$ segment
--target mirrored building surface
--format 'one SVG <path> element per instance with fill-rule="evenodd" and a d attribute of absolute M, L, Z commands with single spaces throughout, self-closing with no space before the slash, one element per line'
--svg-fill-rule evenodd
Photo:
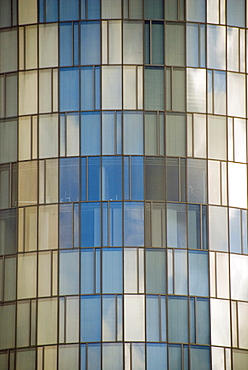
<path fill-rule="evenodd" d="M 245 0 L 0 0 L 0 370 L 245 370 L 248 366 L 248 254 L 247 231 L 247 6 Z"/>

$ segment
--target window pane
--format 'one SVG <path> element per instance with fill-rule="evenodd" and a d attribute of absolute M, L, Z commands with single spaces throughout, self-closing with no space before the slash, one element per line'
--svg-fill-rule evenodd
<path fill-rule="evenodd" d="M 149 67 L 145 68 L 145 108 L 145 109 L 150 110 L 164 110 L 164 69 L 162 68 Z"/>
<path fill-rule="evenodd" d="M 122 286 L 122 249 L 110 248 L 112 249 L 103 249 L 102 252 L 102 293 L 120 293 L 123 291 Z"/>

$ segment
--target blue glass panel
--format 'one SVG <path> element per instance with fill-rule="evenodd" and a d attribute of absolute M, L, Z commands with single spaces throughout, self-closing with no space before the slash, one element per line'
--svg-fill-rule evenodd
<path fill-rule="evenodd" d="M 124 246 L 144 246 L 144 204 L 136 202 L 125 202 L 124 205 Z"/>
<path fill-rule="evenodd" d="M 192 343 L 196 343 L 196 328 L 195 311 L 195 298 L 191 297 L 190 298 L 190 342 Z"/>
<path fill-rule="evenodd" d="M 147 296 L 146 303 L 146 329 L 147 341 L 154 342 L 158 342 L 160 341 L 159 334 L 159 300 L 157 296 Z"/>
<path fill-rule="evenodd" d="M 153 294 L 166 294 L 166 265 L 165 250 L 147 249 L 146 252 L 146 292 Z"/>
<path fill-rule="evenodd" d="M 181 345 L 169 345 L 168 348 L 168 357 L 169 369 L 177 370 L 181 370 L 182 366 L 182 360 Z"/>
<path fill-rule="evenodd" d="M 103 245 L 106 246 L 121 246 L 122 244 L 122 203 L 120 202 L 112 202 L 107 204 L 103 202 Z"/>
<path fill-rule="evenodd" d="M 197 305 L 196 312 L 196 318 L 197 338 L 197 343 L 202 344 L 210 344 L 210 320 L 209 303 L 209 299 L 197 298 L 196 301 L 196 307 Z"/>
<path fill-rule="evenodd" d="M 80 30 L 81 32 L 81 64 L 84 65 L 91 65 L 100 64 L 100 22 L 91 22 L 87 21 L 89 22 L 81 22 Z"/>
<path fill-rule="evenodd" d="M 88 158 L 88 200 L 100 200 L 100 180 L 101 176 L 100 171 L 100 158 L 98 157 L 89 158 L 91 157 Z"/>
<path fill-rule="evenodd" d="M 103 369 L 111 370 L 122 369 L 123 367 L 123 345 L 120 343 L 117 343 L 113 344 L 103 344 L 102 349 L 103 365 Z"/>
<path fill-rule="evenodd" d="M 60 249 L 65 249 L 72 248 L 73 246 L 73 215 L 72 213 L 73 209 L 73 205 L 71 204 L 61 204 L 59 210 L 59 243 Z"/>
<path fill-rule="evenodd" d="M 70 111 L 79 110 L 79 72 L 77 68 L 64 68 L 60 69 L 60 110 L 63 111 Z"/>
<path fill-rule="evenodd" d="M 148 343 L 147 346 L 147 370 L 155 370 L 153 369 L 159 370 L 163 370 L 167 369 L 167 348 L 166 344 L 156 344 Z"/>
<path fill-rule="evenodd" d="M 208 249 L 208 230 L 207 232 L 208 224 L 208 216 L 207 207 L 208 206 L 204 205 L 202 207 L 202 249 Z"/>
<path fill-rule="evenodd" d="M 81 18 L 84 19 L 99 19 L 100 17 L 100 0 L 81 0 Z"/>
<path fill-rule="evenodd" d="M 71 250 L 69 251 L 61 251 L 59 255 L 59 291 L 60 295 L 79 294 L 79 250 Z"/>
<path fill-rule="evenodd" d="M 80 370 L 85 370 L 87 369 L 86 358 L 87 358 L 86 351 L 86 344 L 81 344 L 80 358 L 81 366 Z"/>
<path fill-rule="evenodd" d="M 230 252 L 237 253 L 241 253 L 241 216 L 240 211 L 239 209 L 229 208 L 229 223 L 230 243 Z"/>
<path fill-rule="evenodd" d="M 87 359 L 87 370 L 101 369 L 101 344 L 97 344 L 99 343 L 95 344 L 88 344 Z"/>
<path fill-rule="evenodd" d="M 203 296 L 208 296 L 209 294 L 208 279 L 208 253 L 203 251 L 189 251 L 189 293 L 190 295 Z"/>
<path fill-rule="evenodd" d="M 189 351 L 188 345 L 184 345 L 183 347 L 184 357 L 184 370 L 188 370 L 189 368 L 188 369 L 188 364 L 189 358 L 188 360 L 189 354 L 188 355 Z"/>
<path fill-rule="evenodd" d="M 248 245 L 247 228 L 247 212 L 246 210 L 242 210 L 242 241 L 243 253 L 246 254 L 248 253 Z"/>
<path fill-rule="evenodd" d="M 93 249 L 85 249 L 81 251 L 81 294 L 94 294 L 95 292 L 95 275 L 96 277 L 95 270 L 95 250 Z"/>
<path fill-rule="evenodd" d="M 175 294 L 186 295 L 188 294 L 188 288 L 187 267 L 187 251 L 185 250 L 174 250 L 174 292 Z"/>
<path fill-rule="evenodd" d="M 99 155 L 100 153 L 100 113 L 96 112 L 85 112 L 87 113 L 82 113 L 81 118 L 81 155 Z"/>
<path fill-rule="evenodd" d="M 86 158 L 81 158 L 81 200 L 83 201 L 87 200 L 87 163 Z"/>
<path fill-rule="evenodd" d="M 81 206 L 81 246 L 83 247 L 87 247 L 100 246 L 101 242 L 101 233 L 100 210 L 100 204 L 96 202 L 97 203 L 82 203 Z"/>
<path fill-rule="evenodd" d="M 131 199 L 134 200 L 143 200 L 144 198 L 144 162 L 143 157 L 131 157 Z"/>
<path fill-rule="evenodd" d="M 122 293 L 122 249 L 110 248 L 112 249 L 103 249 L 102 252 L 102 293 Z"/>
<path fill-rule="evenodd" d="M 102 199 L 105 200 L 121 200 L 122 198 L 122 158 L 120 157 L 102 157 Z"/>
<path fill-rule="evenodd" d="M 72 202 L 79 201 L 79 158 L 63 158 L 61 159 L 60 160 L 60 201 L 63 202 Z"/>
<path fill-rule="evenodd" d="M 77 20 L 79 15 L 79 0 L 60 0 L 60 8 L 59 6 L 60 12 L 60 21 L 73 20 Z"/>
<path fill-rule="evenodd" d="M 84 110 L 89 110 L 94 109 L 94 71 L 92 67 L 85 67 L 81 68 L 81 109 Z"/>
<path fill-rule="evenodd" d="M 245 27 L 245 0 L 227 0 L 227 24 L 232 26 Z"/>
<path fill-rule="evenodd" d="M 167 328 L 166 321 L 166 296 L 161 296 L 160 299 L 161 308 L 160 306 L 161 316 L 161 339 L 162 341 L 166 341 L 166 336 L 167 338 L 166 331 L 166 326 Z"/>
<path fill-rule="evenodd" d="M 78 22 L 76 22 L 72 25 L 74 26 L 73 29 L 74 33 L 73 42 L 73 63 L 74 65 L 78 65 L 79 63 L 79 30 L 79 26 Z"/>
<path fill-rule="evenodd" d="M 40 22 L 44 22 L 45 18 L 44 17 L 44 1 L 46 0 L 39 0 L 39 20 Z M 11 19 L 11 11 L 8 12 L 10 13 L 9 16 L 8 18 L 7 15 L 6 9 L 4 13 L 6 19 L 9 18 Z M 0 20 L 0 24 L 2 27 L 2 23 Z M 0 3 L 1 5 L 1 0 Z"/>
<path fill-rule="evenodd" d="M 172 342 L 181 343 L 188 343 L 188 301 L 187 297 L 168 297 L 168 341 Z"/>
<path fill-rule="evenodd" d="M 209 347 L 197 346 L 190 346 L 190 369 L 193 370 L 200 370 L 198 369 L 205 370 L 210 370 L 210 349 Z"/>
<path fill-rule="evenodd" d="M 100 109 L 100 97 L 101 99 L 100 92 L 100 82 L 101 76 L 100 71 L 100 67 L 95 67 L 95 109 Z"/>
<path fill-rule="evenodd" d="M 125 112 L 124 111 L 123 130 L 124 147 L 123 150 L 124 154 L 128 154 L 135 155 L 143 154 L 143 113 Z"/>
<path fill-rule="evenodd" d="M 101 340 L 101 305 L 100 296 L 83 296 L 81 299 L 81 341 L 84 342 L 96 342 Z"/>
<path fill-rule="evenodd" d="M 58 0 L 44 0 L 46 1 L 45 14 L 45 21 L 48 22 L 54 22 L 58 21 Z"/>
<path fill-rule="evenodd" d="M 73 42 L 72 44 L 73 36 L 73 32 L 72 23 L 63 23 L 59 25 L 60 39 L 60 49 L 59 47 L 60 53 L 60 65 L 63 66 L 71 66 L 73 63 Z"/>

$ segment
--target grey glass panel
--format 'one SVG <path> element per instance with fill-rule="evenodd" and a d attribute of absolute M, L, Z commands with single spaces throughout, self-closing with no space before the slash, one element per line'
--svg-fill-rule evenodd
<path fill-rule="evenodd" d="M 167 369 L 167 345 L 165 344 L 158 344 L 148 343 L 147 346 L 147 353 L 146 351 L 147 357 L 147 370 L 154 370 L 154 368 L 159 369 L 157 370 Z"/>
<path fill-rule="evenodd" d="M 179 201 L 179 162 L 177 158 L 168 158 L 167 156 L 166 161 L 166 199 L 169 201 Z"/>
<path fill-rule="evenodd" d="M 188 205 L 188 248 L 193 249 L 200 249 L 201 247 L 201 233 L 200 212 L 200 206 L 198 205 Z"/>
<path fill-rule="evenodd" d="M 96 342 L 101 340 L 101 305 L 100 296 L 85 296 L 81 298 L 81 341 L 84 342 Z"/>
<path fill-rule="evenodd" d="M 124 205 L 124 246 L 144 246 L 144 207 L 143 203 L 133 202 L 125 202 Z"/>
<path fill-rule="evenodd" d="M 17 228 L 17 217 L 16 210 L 14 209 L 12 210 L 8 210 L 0 211 L 0 255 L 5 254 L 12 254 L 16 253 L 17 245 L 17 238 L 16 234 Z"/>
<path fill-rule="evenodd" d="M 71 111 L 78 110 L 79 108 L 79 72 L 77 68 L 61 68 L 60 71 L 60 110 L 63 111 Z"/>
<path fill-rule="evenodd" d="M 188 285 L 187 266 L 187 251 L 185 250 L 174 250 L 174 293 L 184 295 L 188 294 Z"/>
<path fill-rule="evenodd" d="M 145 197 L 146 199 L 155 200 L 165 200 L 165 163 L 164 158 L 159 158 L 153 157 L 155 158 L 146 158 L 145 161 L 146 187 L 146 193 Z M 154 179 L 156 179 L 156 182 L 154 182 Z"/>
<path fill-rule="evenodd" d="M 60 268 L 59 279 L 60 287 L 59 291 L 61 295 L 78 294 L 79 292 L 79 252 L 78 250 L 75 250 L 71 251 L 64 251 L 60 252 L 59 260 L 60 264 Z"/>
<path fill-rule="evenodd" d="M 165 254 L 165 250 L 152 250 L 150 249 L 146 251 L 146 292 L 150 294 L 166 294 L 166 269 Z"/>
<path fill-rule="evenodd" d="M 182 24 L 167 23 L 166 26 L 166 65 L 180 66 L 184 66 L 185 64 L 185 26 Z"/>
<path fill-rule="evenodd" d="M 191 202 L 202 203 L 206 203 L 206 190 L 207 186 L 206 181 L 206 161 L 202 160 L 188 159 L 187 163 L 188 185 L 188 201 Z"/>
<path fill-rule="evenodd" d="M 178 343 L 183 342 L 188 342 L 188 299 L 185 297 L 168 297 L 168 341 Z"/>
<path fill-rule="evenodd" d="M 102 369 L 105 370 L 114 370 L 118 367 L 120 369 L 123 365 L 123 345 L 120 343 L 117 343 L 113 344 L 103 344 L 102 351 L 103 358 Z"/>
<path fill-rule="evenodd" d="M 187 0 L 187 6 L 186 10 L 187 18 L 188 21 L 192 21 L 205 22 L 205 0 Z"/>
<path fill-rule="evenodd" d="M 15 306 L 16 305 L 13 304 L 9 305 L 4 305 L 0 307 L 0 348 L 2 349 L 14 347 L 15 327 Z"/>
<path fill-rule="evenodd" d="M 145 83 L 145 109 L 150 110 L 164 110 L 164 68 L 146 67 L 145 70 L 145 77 L 144 75 Z"/>
<path fill-rule="evenodd" d="M 202 296 L 208 296 L 209 292 L 208 281 L 208 255 L 206 252 L 200 251 L 189 251 L 189 294 L 191 295 Z"/>
<path fill-rule="evenodd" d="M 186 154 L 186 128 L 185 115 L 173 114 L 167 114 L 166 117 L 166 153 L 167 155 L 178 156 L 185 156 Z"/>
<path fill-rule="evenodd" d="M 135 155 L 143 154 L 143 114 L 141 113 L 135 112 L 124 112 L 123 123 L 124 149 L 123 147 L 124 154 L 128 154 Z"/>
<path fill-rule="evenodd" d="M 123 63 L 126 64 L 142 64 L 143 62 L 143 41 L 142 24 L 141 22 L 133 21 L 132 22 L 128 21 L 124 21 L 123 24 Z M 137 0 L 134 1 L 137 2 Z"/>
<path fill-rule="evenodd" d="M 8 208 L 10 204 L 10 170 L 9 165 L 4 165 L 0 166 L 0 190 L 1 188 L 0 197 L 0 208 Z"/>
<path fill-rule="evenodd" d="M 153 22 L 152 25 L 152 64 L 164 64 L 164 24 L 161 22 Z"/>
<path fill-rule="evenodd" d="M 196 322 L 197 334 L 196 332 L 197 338 L 197 343 L 202 344 L 209 344 L 210 342 L 210 318 L 209 305 L 209 301 L 210 300 L 206 299 L 197 298 L 195 302 L 196 302 Z"/>
<path fill-rule="evenodd" d="M 60 201 L 62 202 L 66 202 L 79 201 L 79 159 L 77 158 L 64 158 L 60 160 Z"/>
<path fill-rule="evenodd" d="M 187 34 L 187 66 L 196 67 L 200 66 L 199 65 L 199 29 L 198 24 L 192 24 L 188 23 L 186 28 Z"/>
<path fill-rule="evenodd" d="M 164 17 L 164 4 L 163 0 L 155 0 L 151 2 L 150 0 L 145 0 L 144 7 L 144 15 L 145 19 L 163 19 Z"/>
<path fill-rule="evenodd" d="M 102 199 L 105 200 L 121 200 L 122 198 L 122 158 L 120 157 L 102 157 Z"/>
<path fill-rule="evenodd" d="M 210 249 L 213 250 L 227 251 L 228 249 L 228 225 L 227 212 L 227 208 L 223 207 L 210 207 L 209 210 L 209 235 Z"/>
<path fill-rule="evenodd" d="M 103 227 L 102 236 L 102 246 L 122 246 L 122 202 L 112 202 L 110 203 L 102 203 L 102 229 Z"/>
<path fill-rule="evenodd" d="M 190 349 L 190 369 L 193 370 L 199 370 L 197 369 L 206 370 L 210 370 L 210 351 L 209 347 L 193 346 L 191 346 Z"/>
<path fill-rule="evenodd" d="M 180 248 L 186 248 L 186 206 L 183 204 L 168 204 L 167 207 L 167 247 Z"/>
<path fill-rule="evenodd" d="M 9 162 L 13 162 L 17 160 L 17 122 L 14 120 L 4 120 L 0 121 L 0 163 Z"/>
<path fill-rule="evenodd" d="M 97 112 L 85 112 L 87 113 L 82 113 L 81 118 L 81 154 L 84 155 L 99 155 L 100 153 L 100 114 Z"/>
<path fill-rule="evenodd" d="M 141 157 L 131 157 L 131 195 L 130 199 L 135 200 L 143 200 L 144 198 L 144 169 L 143 158 Z"/>
<path fill-rule="evenodd" d="M 100 246 L 101 240 L 101 235 L 100 208 L 100 204 L 96 202 L 97 203 L 82 203 L 81 206 L 81 246 L 84 247 Z"/>
<path fill-rule="evenodd" d="M 214 69 L 225 69 L 225 65 L 226 63 L 225 59 L 226 47 L 226 33 L 225 27 L 221 26 L 216 26 L 208 25 L 207 30 L 207 39 L 208 45 L 207 43 L 208 51 L 207 55 L 208 57 L 208 67 Z"/>
<path fill-rule="evenodd" d="M 6 72 L 13 71 L 17 70 L 17 31 L 14 29 L 10 30 L 4 30 L 0 32 L 0 47 L 2 51 L 4 50 L 5 51 L 0 53 L 0 72 Z M 1 11 L 2 13 L 2 9 L 0 4 Z"/>
<path fill-rule="evenodd" d="M 232 26 L 245 27 L 245 0 L 227 0 L 227 24 Z"/>
<path fill-rule="evenodd" d="M 199 112 L 206 112 L 206 71 L 203 69 L 187 69 L 187 107 L 188 111 Z"/>

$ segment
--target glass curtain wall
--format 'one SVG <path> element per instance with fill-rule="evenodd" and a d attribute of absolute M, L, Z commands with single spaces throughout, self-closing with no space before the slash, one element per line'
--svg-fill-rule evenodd
<path fill-rule="evenodd" d="M 247 163 L 247 16 L 245 0 L 0 0 L 0 369 L 5 370 L 166 370 L 244 370 L 248 362 L 248 324 Z"/>

